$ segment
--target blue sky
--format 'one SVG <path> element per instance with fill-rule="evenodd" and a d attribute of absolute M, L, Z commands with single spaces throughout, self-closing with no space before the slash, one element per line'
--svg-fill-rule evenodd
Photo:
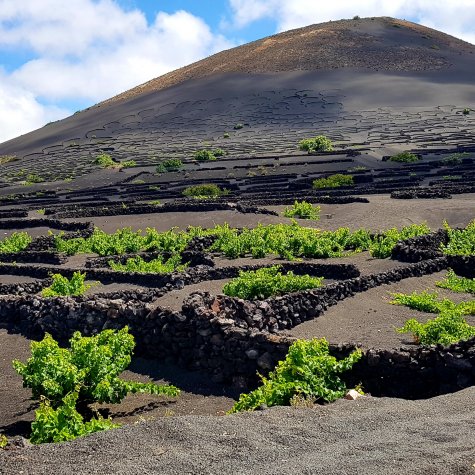
<path fill-rule="evenodd" d="M 344 18 L 387 15 L 415 21 L 475 43 L 475 0 L 361 0 L 357 2 L 351 0 L 235 0 L 0 0 L 0 142 L 37 128 L 50 121 L 59 119 L 167 72 L 222 50 L 278 32 L 305 25 Z"/>

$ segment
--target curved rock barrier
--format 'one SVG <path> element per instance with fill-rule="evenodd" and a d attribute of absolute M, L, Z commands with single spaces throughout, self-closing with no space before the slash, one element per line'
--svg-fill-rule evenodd
<path fill-rule="evenodd" d="M 391 258 L 397 260 L 404 262 L 419 262 L 423 260 L 436 258 L 444 256 L 440 249 L 441 245 L 448 243 L 448 237 L 447 233 L 443 228 L 435 232 L 401 241 L 398 242 L 394 247 L 391 254 Z"/>
<path fill-rule="evenodd" d="M 15 262 L 20 263 L 40 263 L 47 264 L 60 265 L 66 262 L 67 258 L 64 254 L 53 251 L 23 251 L 15 253 L 4 253 L 0 254 L 0 262 L 11 263 Z"/>
<path fill-rule="evenodd" d="M 4 210 L 0 211 L 0 219 L 2 220 L 6 218 L 24 218 L 28 216 L 28 212 L 27 210 L 17 209 L 12 209 L 10 210 Z"/>
<path fill-rule="evenodd" d="M 436 198 L 445 199 L 451 199 L 452 195 L 447 191 L 430 189 L 422 189 L 415 189 L 403 190 L 395 191 L 391 192 L 390 197 L 394 199 L 432 199 Z"/>
<path fill-rule="evenodd" d="M 47 214 L 53 214 L 57 219 L 99 216 L 113 216 L 124 215 L 165 213 L 178 212 L 201 212 L 225 210 L 230 210 L 248 214 L 255 214 L 278 215 L 274 211 L 263 209 L 253 206 L 245 205 L 237 203 L 213 201 L 211 202 L 202 201 L 198 202 L 194 201 L 178 202 L 165 203 L 161 205 L 119 203 L 121 204 L 107 202 L 102 206 L 89 206 L 91 207 L 71 206 L 58 210 L 53 208 L 46 210 Z"/>
<path fill-rule="evenodd" d="M 304 319 L 316 318 L 328 307 L 354 294 L 382 284 L 439 271 L 447 266 L 446 258 L 438 258 L 382 273 L 353 278 L 330 284 L 323 288 L 252 302 L 201 292 L 190 295 L 185 301 L 181 312 L 173 311 L 147 304 L 129 294 L 116 292 L 118 298 L 112 299 L 97 295 L 90 297 L 44 299 L 36 296 L 0 296 L 0 325 L 15 331 L 21 331 L 29 336 L 40 337 L 47 331 L 64 343 L 76 329 L 88 336 L 107 328 L 121 328 L 127 324 L 137 340 L 137 353 L 145 356 L 173 361 L 185 366 L 210 372 L 215 381 L 232 382 L 245 390 L 256 383 L 256 372 L 267 373 L 284 356 L 294 339 L 277 332 L 281 328 L 288 328 L 299 323 L 301 313 Z M 366 350 L 362 360 L 347 377 L 361 383 L 371 394 L 412 398 L 427 397 L 458 389 L 475 383 L 475 339 L 455 345 L 406 348 L 398 350 Z M 333 354 L 342 356 L 355 348 L 353 344 L 331 346 Z"/>
<path fill-rule="evenodd" d="M 90 223 L 86 222 L 64 222 L 57 219 L 41 218 L 35 219 L 14 219 L 0 220 L 0 229 L 23 229 L 39 227 L 47 227 L 59 230 L 68 231 L 77 231 L 86 230 L 90 227 Z"/>
<path fill-rule="evenodd" d="M 269 265 L 231 266 L 216 268 L 198 264 L 194 267 L 187 268 L 184 272 L 177 272 L 168 274 L 121 272 L 103 268 L 74 268 L 64 267 L 57 269 L 51 267 L 36 265 L 23 265 L 19 266 L 14 264 L 0 263 L 0 274 L 21 275 L 42 279 L 48 278 L 52 272 L 59 272 L 64 276 L 70 278 L 75 271 L 87 272 L 87 280 L 97 280 L 104 284 L 125 283 L 158 289 L 181 289 L 186 285 L 195 284 L 205 281 L 227 279 L 237 277 L 240 271 L 256 270 Z M 300 263 L 283 263 L 281 266 L 284 271 L 293 271 L 298 274 L 307 274 L 320 276 L 333 279 L 346 279 L 360 275 L 357 267 L 351 264 L 322 264 Z"/>

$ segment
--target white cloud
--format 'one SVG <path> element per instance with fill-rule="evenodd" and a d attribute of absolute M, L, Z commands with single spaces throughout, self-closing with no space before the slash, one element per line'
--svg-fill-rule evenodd
<path fill-rule="evenodd" d="M 7 75 L 0 77 L 0 88 L 12 95 L 8 101 L 29 98 L 24 104 L 25 123 L 38 125 L 29 119 L 29 103 L 31 115 L 39 116 L 40 101 L 52 102 L 68 100 L 98 102 L 167 72 L 233 45 L 221 35 L 214 34 L 203 20 L 185 11 L 178 11 L 172 14 L 158 12 L 152 24 L 148 23 L 143 12 L 137 10 L 125 11 L 113 0 L 23 0 L 0 0 L 0 49 L 5 48 L 13 51 L 17 48 L 32 52 L 35 57 Z M 42 114 L 48 116 L 52 111 L 46 108 Z M 15 88 L 6 87 L 6 83 L 15 84 Z M 16 135 L 14 128 L 10 128 L 12 136 Z"/>
<path fill-rule="evenodd" d="M 356 2 L 352 0 L 339 0 L 332 2 L 317 0 L 229 0 L 231 8 L 234 14 L 234 22 L 237 27 L 242 27 L 262 18 L 271 18 L 276 21 L 278 32 L 311 24 L 344 18 L 351 18 L 356 15 L 363 17 L 372 16 L 391 16 L 415 21 L 440 30 L 471 42 L 475 44 L 475 0 L 439 0 L 435 2 L 431 0 L 364 0 Z"/>
<path fill-rule="evenodd" d="M 54 106 L 45 106 L 39 103 L 32 93 L 12 83 L 4 73 L 0 72 L 0 143 L 16 136 L 23 134 L 46 124 L 47 122 L 56 120 L 70 115 L 70 111 Z"/>

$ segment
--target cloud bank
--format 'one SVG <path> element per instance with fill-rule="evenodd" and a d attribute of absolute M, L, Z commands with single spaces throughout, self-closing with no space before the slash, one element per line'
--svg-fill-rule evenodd
<path fill-rule="evenodd" d="M 148 23 L 143 12 L 136 10 L 127 11 L 111 0 L 41 0 L 4 0 L 0 0 L 0 49 L 27 51 L 33 58 L 7 74 L 0 75 L 0 142 L 43 125 L 47 121 L 64 117 L 73 112 L 57 107 L 49 107 L 42 104 L 66 101 L 82 101 L 92 103 L 108 98 L 155 77 L 226 48 L 233 46 L 223 35 L 213 33 L 203 20 L 185 11 L 178 11 L 172 14 L 158 12 L 152 24 Z"/>

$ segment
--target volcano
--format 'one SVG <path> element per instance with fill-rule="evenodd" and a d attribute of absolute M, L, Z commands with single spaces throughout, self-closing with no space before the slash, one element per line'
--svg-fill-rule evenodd
<path fill-rule="evenodd" d="M 154 167 L 162 157 L 187 160 L 200 148 L 213 147 L 225 149 L 227 158 L 292 153 L 300 139 L 320 134 L 326 135 L 342 148 L 361 147 L 370 149 L 374 158 L 379 159 L 389 152 L 414 148 L 470 146 L 474 129 L 473 115 L 462 112 L 474 102 L 473 78 L 475 74 L 474 46 L 444 33 L 410 22 L 384 17 L 334 21 L 292 30 L 222 52 L 157 78 L 64 119 L 0 145 L 0 156 L 14 156 L 18 159 L 2 165 L 0 175 L 4 186 L 13 185 L 23 177 L 15 175 L 22 169 L 41 175 L 48 181 L 95 176 L 98 168 L 91 161 L 98 153 L 107 152 L 117 161 L 132 160 L 140 167 Z"/>

